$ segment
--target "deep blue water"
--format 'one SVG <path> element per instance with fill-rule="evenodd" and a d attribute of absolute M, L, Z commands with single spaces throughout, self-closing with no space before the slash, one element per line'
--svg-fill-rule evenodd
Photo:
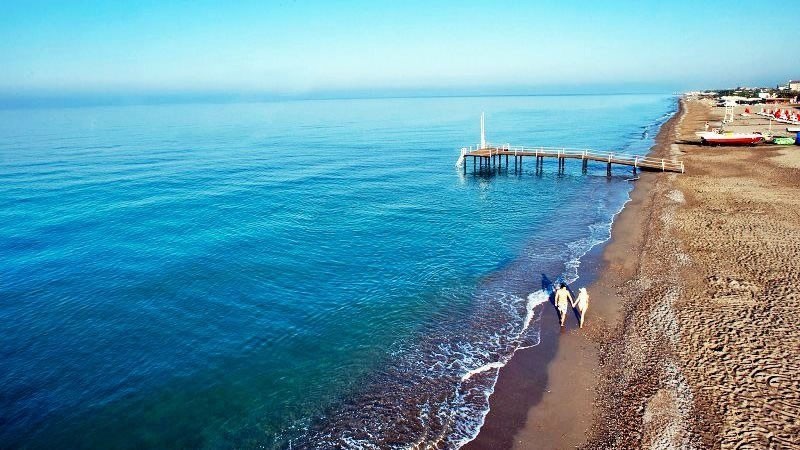
<path fill-rule="evenodd" d="M 394 446 L 437 441 L 454 448 L 472 437 L 482 422 L 498 369 L 517 348 L 538 343 L 537 311 L 544 279 L 576 279 L 580 256 L 608 237 L 609 223 L 628 198 L 630 172 L 618 168 L 609 179 L 602 164 L 582 175 L 579 162 L 567 162 L 567 173 L 559 176 L 550 161 L 538 176 L 530 159 L 523 174 L 464 175 L 455 166 L 459 147 L 478 142 L 479 114 L 485 110 L 489 141 L 646 152 L 660 123 L 675 109 L 675 99 L 667 95 L 595 96 L 349 100 L 0 110 L 0 404 L 0 447 L 262 447 Z"/>

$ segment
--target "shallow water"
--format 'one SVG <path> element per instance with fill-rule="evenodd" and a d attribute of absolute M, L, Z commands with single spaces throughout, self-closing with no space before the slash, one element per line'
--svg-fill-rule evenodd
<path fill-rule="evenodd" d="M 674 98 L 666 95 L 609 96 L 506 97 L 306 101 L 215 105 L 176 105 L 0 110 L 0 320 L 4 324 L 0 339 L 0 446 L 65 447 L 179 447 L 396 446 L 437 441 L 454 448 L 473 437 L 482 421 L 499 367 L 520 347 L 538 343 L 536 305 L 547 298 L 541 289 L 560 278 L 576 279 L 581 254 L 608 237 L 610 221 L 628 199 L 630 171 L 618 168 L 609 179 L 600 163 L 582 175 L 579 162 L 569 161 L 562 176 L 548 160 L 542 175 L 534 175 L 532 159 L 521 174 L 465 175 L 454 167 L 460 146 L 477 143 L 480 112 L 485 111 L 490 142 L 647 152 L 657 128 L 676 107 Z"/>

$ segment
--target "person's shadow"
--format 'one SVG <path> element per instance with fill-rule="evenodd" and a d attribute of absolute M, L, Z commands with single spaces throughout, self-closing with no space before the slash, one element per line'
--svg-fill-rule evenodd
<path fill-rule="evenodd" d="M 542 272 L 541 289 L 548 293 L 550 302 L 555 305 L 554 301 L 555 297 L 555 286 L 553 282 Z"/>

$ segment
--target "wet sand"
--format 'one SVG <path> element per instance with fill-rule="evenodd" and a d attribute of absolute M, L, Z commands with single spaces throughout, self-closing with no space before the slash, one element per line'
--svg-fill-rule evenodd
<path fill-rule="evenodd" d="M 586 326 L 581 331 L 571 316 L 566 331 L 560 332 L 553 307 L 544 307 L 541 345 L 518 353 L 501 372 L 491 403 L 491 410 L 478 437 L 464 448 L 476 449 L 524 448 L 800 448 L 800 327 L 792 321 L 800 302 L 800 147 L 699 147 L 694 134 L 708 120 L 720 120 L 722 111 L 691 100 L 660 130 L 653 155 L 683 159 L 687 166 L 687 174 L 643 173 L 628 205 L 614 222 L 611 241 L 603 249 L 598 279 L 588 287 L 592 297 Z"/>

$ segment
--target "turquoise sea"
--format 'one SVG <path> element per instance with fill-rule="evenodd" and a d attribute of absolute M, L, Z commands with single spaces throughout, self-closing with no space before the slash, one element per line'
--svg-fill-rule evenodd
<path fill-rule="evenodd" d="M 658 128 L 677 108 L 671 95 L 610 95 L 598 96 L 468 97 L 13 109 L 0 109 L 0 448 L 404 448 L 419 442 L 455 449 L 472 438 L 482 423 L 499 368 L 521 347 L 537 345 L 544 280 L 577 280 L 583 254 L 609 237 L 610 223 L 630 196 L 630 170 L 616 169 L 610 178 L 601 163 L 582 174 L 579 161 L 567 161 L 566 174 L 559 175 L 552 160 L 538 176 L 530 159 L 522 173 L 464 174 L 455 165 L 461 147 L 478 143 L 480 113 L 485 112 L 489 141 L 646 153 Z"/>

